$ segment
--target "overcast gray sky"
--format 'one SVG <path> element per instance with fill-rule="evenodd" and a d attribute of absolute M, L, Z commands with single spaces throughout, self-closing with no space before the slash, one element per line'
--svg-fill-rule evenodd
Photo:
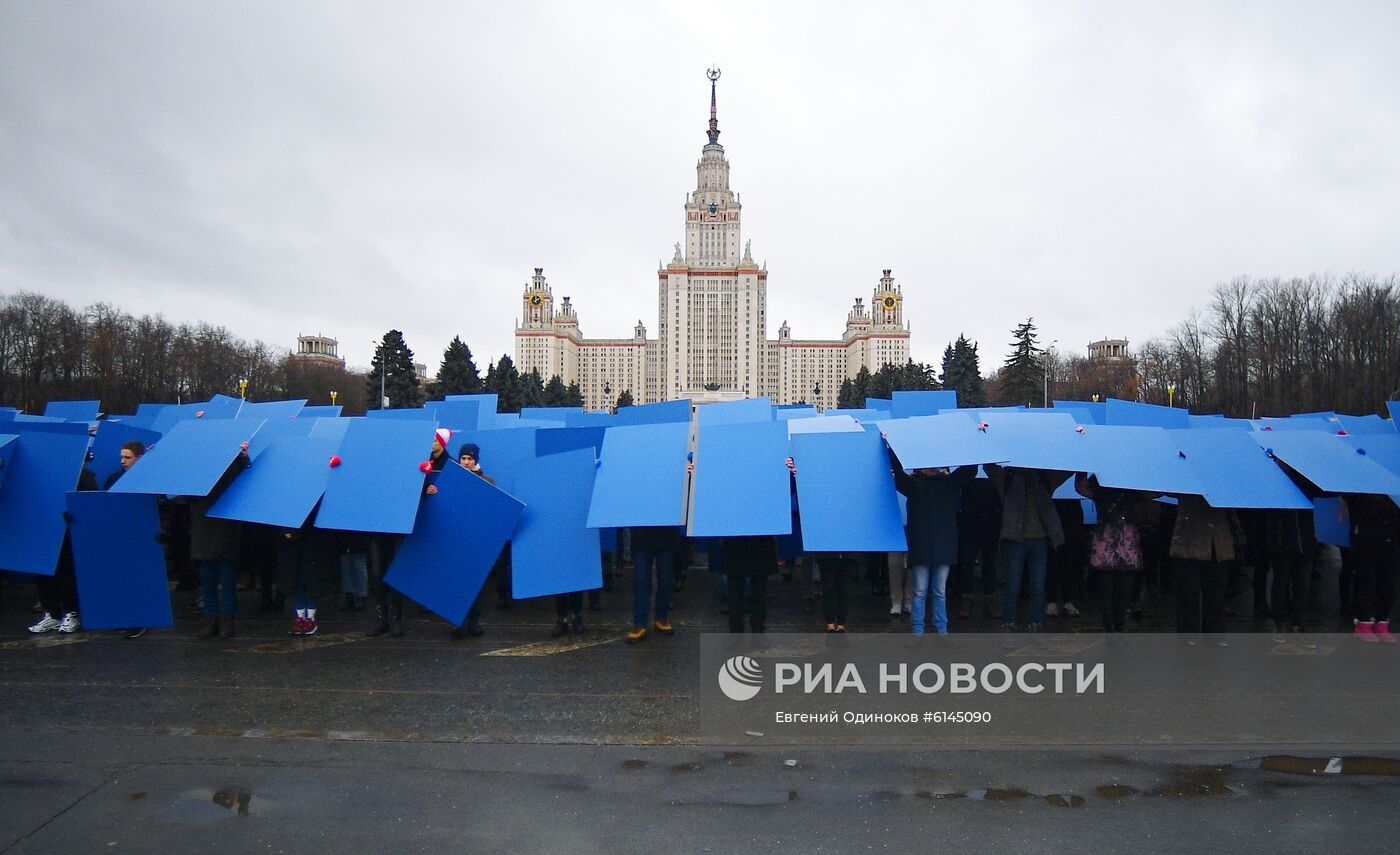
<path fill-rule="evenodd" d="M 981 342 L 984 370 L 1003 359 L 1012 325 L 1028 315 L 1065 350 L 1108 335 L 1142 342 L 1205 303 L 1212 284 L 1235 276 L 1400 271 L 1400 3 L 872 3 L 522 3 L 202 2 L 9 0 L 0 5 L 0 291 L 35 290 L 80 305 L 106 300 L 133 312 L 224 324 L 241 336 L 292 348 L 299 332 L 337 336 L 351 364 L 366 365 L 382 332 L 396 326 L 432 371 L 453 334 L 460 334 L 482 363 L 512 350 L 521 292 L 535 266 L 577 304 L 585 336 L 628 336 L 638 317 L 656 334 L 656 269 L 683 236 L 683 196 L 692 188 L 708 115 L 707 66 L 720 65 L 719 122 L 755 257 L 769 264 L 769 335 L 786 318 L 798 338 L 838 337 L 853 297 L 866 297 L 886 266 L 903 285 L 915 360 L 933 361 L 960 331 Z"/>

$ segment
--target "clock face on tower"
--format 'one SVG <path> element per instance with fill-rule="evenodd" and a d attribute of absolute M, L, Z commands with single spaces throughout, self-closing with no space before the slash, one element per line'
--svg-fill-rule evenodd
<path fill-rule="evenodd" d="M 532 294 L 531 294 L 529 299 L 531 304 L 537 306 L 542 303 L 542 295 L 537 292 Z"/>
<path fill-rule="evenodd" d="M 897 300 L 894 295 L 886 294 L 882 300 L 882 305 L 887 309 L 894 309 L 897 304 Z"/>
<path fill-rule="evenodd" d="M 712 202 L 708 207 L 708 212 L 711 217 L 713 217 L 717 215 L 718 208 L 717 204 Z"/>

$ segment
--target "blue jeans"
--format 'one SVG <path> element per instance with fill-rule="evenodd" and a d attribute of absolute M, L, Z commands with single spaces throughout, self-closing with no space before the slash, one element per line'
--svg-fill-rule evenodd
<path fill-rule="evenodd" d="M 1050 545 L 1047 537 L 1018 541 L 1003 541 L 1003 547 L 1006 570 L 1006 587 L 1003 606 L 1003 620 L 1010 625 L 1016 622 L 1018 601 L 1025 572 L 1029 572 L 1030 620 L 1031 624 L 1043 624 L 1045 619 L 1045 585 Z"/>
<path fill-rule="evenodd" d="M 655 607 L 655 620 L 663 622 L 668 618 L 673 587 L 674 553 L 670 551 L 656 552 L 634 548 L 632 552 L 634 567 L 634 627 L 646 627 L 651 606 L 653 576 L 651 564 L 655 563 L 656 588 Z"/>
<path fill-rule="evenodd" d="M 926 603 L 932 577 L 933 609 L 933 623 L 938 634 L 946 634 L 948 629 L 946 594 L 946 585 L 950 569 L 950 565 L 942 564 L 931 569 L 925 565 L 914 565 L 911 570 L 913 590 L 911 605 L 911 620 L 913 634 L 925 634 Z"/>
<path fill-rule="evenodd" d="M 341 592 L 363 598 L 367 596 L 367 556 L 363 553 L 347 553 L 340 556 L 341 578 Z"/>
<path fill-rule="evenodd" d="M 203 593 L 203 614 L 207 616 L 224 615 L 235 615 L 237 611 L 237 597 L 236 572 L 232 561 L 221 559 L 198 562 L 198 571 Z"/>

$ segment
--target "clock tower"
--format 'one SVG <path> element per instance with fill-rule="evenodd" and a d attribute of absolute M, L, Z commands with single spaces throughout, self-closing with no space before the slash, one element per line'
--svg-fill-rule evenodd
<path fill-rule="evenodd" d="M 872 302 L 872 314 L 876 329 L 902 329 L 902 296 L 899 285 L 894 280 L 891 269 L 884 269 L 879 284 L 874 291 Z"/>
<path fill-rule="evenodd" d="M 554 314 L 552 293 L 543 273 L 543 268 L 535 268 L 531 282 L 527 285 L 522 298 L 521 329 L 546 329 L 550 327 Z"/>

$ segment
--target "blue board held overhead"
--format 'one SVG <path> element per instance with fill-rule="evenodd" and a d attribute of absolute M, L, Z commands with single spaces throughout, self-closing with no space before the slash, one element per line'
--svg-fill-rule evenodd
<path fill-rule="evenodd" d="M 786 422 L 719 425 L 701 428 L 698 438 L 688 534 L 695 537 L 758 535 L 784 535 L 792 532 L 791 477 L 785 463 L 789 452 Z"/>
<path fill-rule="evenodd" d="M 600 460 L 587 521 L 590 527 L 677 526 L 684 524 L 687 448 L 689 426 L 682 423 L 610 427 L 604 437 Z"/>
<path fill-rule="evenodd" d="M 351 419 L 337 455 L 341 462 L 331 470 L 315 525 L 319 528 L 371 532 L 407 534 L 412 532 L 424 483 L 424 474 L 418 466 L 430 457 L 435 423 L 392 419 Z"/>
<path fill-rule="evenodd" d="M 293 529 L 298 529 L 304 524 L 324 492 L 331 475 L 330 458 L 339 451 L 340 442 L 334 439 L 293 436 L 283 438 L 269 446 L 216 500 L 208 511 L 208 516 Z"/>
<path fill-rule="evenodd" d="M 887 452 L 879 436 L 868 431 L 796 434 L 792 438 L 792 453 L 797 471 L 796 480 L 802 527 L 802 546 L 806 552 L 901 552 L 907 549 L 900 510 Z"/>
<path fill-rule="evenodd" d="M 241 443 L 249 442 L 264 423 L 260 419 L 222 419 L 213 421 L 193 420 L 180 421 L 158 442 L 140 458 L 112 488 L 113 492 L 159 494 L 177 496 L 206 496 L 212 491 L 241 451 Z"/>

